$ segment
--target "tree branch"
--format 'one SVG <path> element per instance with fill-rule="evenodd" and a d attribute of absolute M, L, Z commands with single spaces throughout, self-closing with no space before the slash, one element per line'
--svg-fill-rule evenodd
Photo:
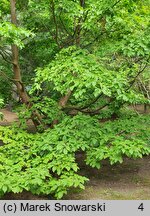
<path fill-rule="evenodd" d="M 98 112 L 104 108 L 109 105 L 110 101 L 109 103 L 107 103 L 100 107 L 95 110 L 80 110 L 81 112 L 86 113 L 92 115 L 96 115 L 100 114 L 100 112 Z"/>
<path fill-rule="evenodd" d="M 89 107 L 98 101 L 98 99 L 104 94 L 102 93 L 100 94 L 90 103 L 81 108 L 81 110 L 85 109 Z"/>
<path fill-rule="evenodd" d="M 83 110 L 82 108 L 73 106 L 63 107 L 64 108 L 62 109 L 67 111 L 68 109 L 69 113 L 71 111 L 78 111 L 86 114 L 95 115 L 100 114 L 100 112 L 98 112 L 104 108 L 109 105 L 109 103 L 113 101 L 112 97 L 109 102 L 108 102 L 102 106 L 94 110 L 85 109 Z"/>
<path fill-rule="evenodd" d="M 62 108 L 64 108 L 66 105 L 72 93 L 72 92 L 73 91 L 69 90 L 66 95 L 61 98 L 59 102 L 59 106 Z"/>

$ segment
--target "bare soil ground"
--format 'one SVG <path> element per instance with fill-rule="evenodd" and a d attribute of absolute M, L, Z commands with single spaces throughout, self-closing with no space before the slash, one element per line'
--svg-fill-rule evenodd
<path fill-rule="evenodd" d="M 0 120 L 0 125 L 5 125 L 10 124 L 14 122 L 18 121 L 18 117 L 16 113 L 12 112 L 7 109 L 1 109 L 0 112 L 4 113 L 3 114 L 3 120 Z"/>
<path fill-rule="evenodd" d="M 81 191 L 78 189 L 73 189 L 68 192 L 67 196 L 64 197 L 64 199 L 75 200 L 92 200 L 96 199 L 117 200 L 142 200 L 140 199 L 146 200 L 150 200 L 150 156 L 147 156 L 141 159 L 136 160 L 125 158 L 123 163 L 111 166 L 109 165 L 108 161 L 103 161 L 102 168 L 99 170 L 91 168 L 85 165 L 83 155 L 79 155 L 78 160 L 80 164 L 80 171 L 81 175 L 87 176 L 89 178 L 89 182 L 85 185 L 85 190 Z M 38 196 L 34 195 L 29 192 L 24 191 L 23 193 L 17 194 L 10 193 L 4 196 L 3 199 L 10 200 L 20 199 L 25 200 L 34 200 L 53 199 L 52 197 L 44 196 Z M 6 110 L 1 110 L 4 114 L 4 121 L 0 123 L 0 125 L 4 125 L 9 124 L 12 122 L 17 121 L 17 115 Z"/>
<path fill-rule="evenodd" d="M 112 199 L 120 200 L 131 199 L 135 200 L 146 199 L 150 200 L 150 157 L 148 156 L 141 159 L 134 160 L 126 158 L 123 163 L 111 166 L 108 161 L 104 161 L 101 169 L 99 170 L 88 167 L 83 165 L 81 168 L 81 173 L 88 177 L 91 180 L 87 184 L 85 190 L 77 193 L 76 191 L 72 192 L 65 197 L 67 199 L 103 199 L 114 200 Z"/>
<path fill-rule="evenodd" d="M 4 113 L 3 114 L 3 119 L 1 120 L 0 118 L 0 124 L 1 126 L 5 126 L 10 125 L 16 122 L 17 124 L 18 120 L 18 117 L 16 113 L 11 111 L 8 109 L 1 109 L 0 112 Z M 36 129 L 31 120 L 29 120 L 28 123 L 28 131 L 33 132 L 35 132 Z"/>

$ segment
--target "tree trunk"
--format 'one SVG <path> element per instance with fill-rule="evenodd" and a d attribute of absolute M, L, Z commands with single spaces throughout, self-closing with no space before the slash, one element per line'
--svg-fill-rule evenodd
<path fill-rule="evenodd" d="M 17 87 L 17 89 L 19 96 L 21 99 L 23 103 L 28 104 L 29 102 L 29 97 L 25 89 L 21 79 L 21 75 L 19 63 L 19 51 L 17 46 L 13 44 L 11 47 L 12 51 L 12 59 L 14 75 L 14 82 Z M 10 0 L 11 6 L 11 19 L 12 25 L 13 23 L 16 27 L 17 26 L 16 9 L 16 0 Z"/>
<path fill-rule="evenodd" d="M 30 101 L 30 98 L 28 94 L 27 93 L 21 78 L 21 73 L 19 63 L 19 51 L 17 45 L 13 44 L 11 47 L 12 51 L 12 61 L 13 67 L 14 77 L 13 81 L 17 88 L 17 91 L 22 102 L 30 108 L 32 105 Z M 10 0 L 11 18 L 11 23 L 17 26 L 16 9 L 16 0 Z M 41 118 L 39 114 L 36 111 L 32 113 L 32 120 L 34 124 L 36 127 L 41 124 Z"/>

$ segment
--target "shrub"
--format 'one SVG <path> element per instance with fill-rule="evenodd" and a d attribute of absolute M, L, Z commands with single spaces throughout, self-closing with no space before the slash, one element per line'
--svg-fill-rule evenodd
<path fill-rule="evenodd" d="M 65 117 L 63 121 L 52 129 L 48 129 L 42 133 L 31 134 L 15 126 L 11 127 L 0 127 L 0 140 L 3 140 L 4 145 L 0 147 L 0 192 L 1 196 L 8 192 L 20 193 L 24 190 L 30 191 L 34 194 L 49 194 L 58 199 L 62 198 L 64 194 L 66 194 L 69 188 L 76 187 L 84 189 L 84 184 L 89 179 L 79 174 L 79 165 L 76 161 L 75 154 L 81 150 L 85 152 L 86 156 L 85 162 L 92 167 L 100 168 L 102 160 L 107 159 L 113 164 L 118 162 L 122 163 L 124 156 L 132 158 L 139 158 L 150 153 L 150 141 L 149 139 L 150 129 L 148 128 L 149 116 L 135 116 L 123 117 L 117 120 L 100 123 L 97 118 L 81 114 L 72 117 Z"/>

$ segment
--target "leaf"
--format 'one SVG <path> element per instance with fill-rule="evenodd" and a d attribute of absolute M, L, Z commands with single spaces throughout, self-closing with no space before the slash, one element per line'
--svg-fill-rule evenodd
<path fill-rule="evenodd" d="M 6 185 L 4 185 L 3 184 L 2 189 L 5 194 L 8 188 Z"/>

